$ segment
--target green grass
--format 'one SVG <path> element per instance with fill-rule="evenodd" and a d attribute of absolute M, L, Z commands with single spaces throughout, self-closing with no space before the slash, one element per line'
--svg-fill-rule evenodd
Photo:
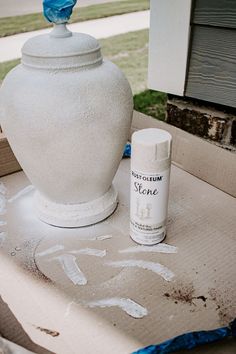
<path fill-rule="evenodd" d="M 139 31 L 133 32 L 116 36 L 111 38 L 100 40 L 104 57 L 108 58 L 110 60 L 120 67 L 127 77 L 132 87 L 133 93 L 137 93 L 142 91 L 146 89 L 148 58 L 148 30 L 143 30 Z"/>
<path fill-rule="evenodd" d="M 7 62 L 0 63 L 0 81 L 2 81 L 8 72 L 13 68 L 20 63 L 20 59 L 16 59 L 18 60 L 7 61 Z"/>
<path fill-rule="evenodd" d="M 86 21 L 87 20 L 102 18 L 111 16 L 124 14 L 126 13 L 140 11 L 149 9 L 149 0 L 124 0 L 116 2 L 94 5 L 74 9 L 73 14 L 70 20 L 70 23 Z M 52 25 L 46 21 L 41 13 L 3 18 L 0 18 L 0 37 L 3 37 L 19 33 L 37 30 L 44 28 L 51 27 Z"/>
<path fill-rule="evenodd" d="M 111 60 L 120 67 L 127 77 L 131 85 L 134 96 L 134 107 L 136 110 L 164 121 L 165 117 L 167 96 L 165 93 L 149 90 L 147 90 L 147 78 L 148 56 L 148 30 L 142 30 L 140 31 L 132 32 L 106 39 L 100 41 L 104 56 Z"/>
<path fill-rule="evenodd" d="M 132 32 L 100 40 L 100 43 L 102 47 L 103 56 L 109 59 L 121 68 L 127 77 L 131 85 L 134 95 L 134 106 L 136 110 L 152 116 L 161 120 L 165 120 L 166 97 L 165 93 L 147 90 L 147 77 L 148 55 L 148 30 L 142 30 L 140 31 Z M 0 81 L 4 78 L 8 71 L 20 62 L 20 60 L 14 60 L 0 64 Z"/>
<path fill-rule="evenodd" d="M 138 111 L 151 116 L 160 120 L 165 121 L 166 109 L 167 94 L 161 92 L 150 90 L 146 90 L 142 92 L 135 95 L 134 96 L 134 108 Z"/>

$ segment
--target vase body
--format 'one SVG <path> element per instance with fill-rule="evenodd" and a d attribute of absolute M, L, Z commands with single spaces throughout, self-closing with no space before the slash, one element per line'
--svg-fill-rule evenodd
<path fill-rule="evenodd" d="M 39 217 L 44 221 L 57 226 L 73 227 L 82 226 L 94 223 L 106 217 L 115 209 L 117 202 L 117 195 L 112 185 L 112 181 L 117 170 L 130 129 L 133 105 L 130 87 L 122 72 L 112 63 L 102 59 L 99 44 L 94 38 L 83 34 L 61 35 L 45 35 L 36 37 L 23 47 L 22 63 L 10 72 L 4 80 L 0 93 L 0 123 L 21 166 L 36 189 L 36 207 Z"/>

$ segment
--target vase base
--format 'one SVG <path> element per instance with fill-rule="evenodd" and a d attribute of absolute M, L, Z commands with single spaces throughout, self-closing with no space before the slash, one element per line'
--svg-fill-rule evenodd
<path fill-rule="evenodd" d="M 80 227 L 91 225 L 103 220 L 112 214 L 116 208 L 118 203 L 118 195 L 113 185 L 108 190 L 104 195 L 99 198 L 85 203 L 73 204 L 61 204 L 53 202 L 47 199 L 38 192 L 36 192 L 35 197 L 35 202 L 37 215 L 39 219 L 48 224 L 59 227 L 65 227 L 69 228 Z"/>

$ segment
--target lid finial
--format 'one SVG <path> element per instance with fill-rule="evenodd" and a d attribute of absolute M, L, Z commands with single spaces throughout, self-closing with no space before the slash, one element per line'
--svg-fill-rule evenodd
<path fill-rule="evenodd" d="M 61 38 L 71 37 L 72 36 L 72 32 L 66 27 L 66 23 L 56 24 L 54 22 L 54 26 L 53 29 L 50 34 L 50 37 Z"/>

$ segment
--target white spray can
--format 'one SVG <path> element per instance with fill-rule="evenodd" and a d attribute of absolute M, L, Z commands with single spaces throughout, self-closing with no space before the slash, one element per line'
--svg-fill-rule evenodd
<path fill-rule="evenodd" d="M 166 131 L 159 129 L 150 128 L 137 131 L 132 136 L 131 171 L 131 184 L 130 207 L 130 235 L 132 239 L 138 243 L 146 245 L 152 245 L 160 242 L 166 237 L 166 226 L 168 207 L 169 184 L 171 159 L 171 148 L 172 138 L 170 134 Z"/>

